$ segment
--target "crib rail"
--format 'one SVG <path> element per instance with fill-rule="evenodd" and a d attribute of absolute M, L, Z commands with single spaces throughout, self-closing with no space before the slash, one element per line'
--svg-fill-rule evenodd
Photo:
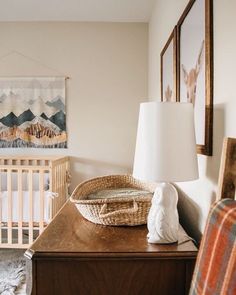
<path fill-rule="evenodd" d="M 54 200 L 52 204 L 52 217 L 56 216 L 55 215 L 66 201 L 68 198 L 68 188 L 70 180 L 69 167 L 69 161 L 64 161 L 64 159 L 60 159 L 53 162 L 52 165 L 51 169 L 52 169 L 51 177 L 50 181 L 51 187 L 50 186 L 51 191 L 55 192 L 59 195 Z"/>
<path fill-rule="evenodd" d="M 27 248 L 44 229 L 64 203 L 68 197 L 68 182 L 69 164 L 68 157 L 61 158 L 57 157 L 50 158 L 46 157 L 40 158 L 39 157 L 33 158 L 26 157 L 22 158 L 14 157 L 16 158 L 1 157 L 0 160 L 0 247 L 9 248 Z"/>

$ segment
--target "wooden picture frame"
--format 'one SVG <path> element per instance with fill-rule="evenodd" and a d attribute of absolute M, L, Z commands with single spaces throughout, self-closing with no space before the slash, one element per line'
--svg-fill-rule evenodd
<path fill-rule="evenodd" d="M 190 0 L 177 25 L 177 100 L 181 102 L 191 102 L 194 104 L 195 124 L 195 128 L 197 147 L 197 153 L 205 155 L 212 156 L 213 126 L 213 0 Z"/>
<path fill-rule="evenodd" d="M 236 200 L 235 196 L 236 186 L 236 175 L 235 171 L 236 163 L 236 138 L 229 138 L 225 137 L 223 143 L 223 145 L 221 157 L 221 162 L 219 174 L 218 185 L 218 191 L 217 200 L 218 200 L 225 198 L 229 198 L 234 199 Z"/>
<path fill-rule="evenodd" d="M 177 28 L 175 27 L 171 34 L 160 55 L 161 63 L 161 101 L 172 101 L 176 102 L 177 96 Z"/>

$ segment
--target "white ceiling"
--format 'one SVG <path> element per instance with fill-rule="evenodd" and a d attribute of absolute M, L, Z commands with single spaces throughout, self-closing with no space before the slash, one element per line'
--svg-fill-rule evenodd
<path fill-rule="evenodd" d="M 122 22 L 148 22 L 150 17 L 154 0 L 0 0 L 0 21 L 89 21 Z"/>

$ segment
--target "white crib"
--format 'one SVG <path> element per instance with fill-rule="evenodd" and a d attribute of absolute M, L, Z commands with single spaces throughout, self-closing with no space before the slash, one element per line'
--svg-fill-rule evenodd
<path fill-rule="evenodd" d="M 0 248 L 27 248 L 37 237 L 44 229 L 68 198 L 68 186 L 70 178 L 69 169 L 69 158 L 52 156 L 48 157 L 25 157 L 0 156 Z"/>

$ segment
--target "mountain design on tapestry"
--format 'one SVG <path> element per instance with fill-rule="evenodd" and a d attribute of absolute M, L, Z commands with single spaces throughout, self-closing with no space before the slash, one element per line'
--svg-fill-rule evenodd
<path fill-rule="evenodd" d="M 51 101 L 47 101 L 46 104 L 47 105 L 50 107 L 53 107 L 57 109 L 58 110 L 62 110 L 60 111 L 65 112 L 65 106 L 62 100 L 62 97 L 61 96 L 57 96 L 56 98 Z"/>
<path fill-rule="evenodd" d="M 48 120 L 48 118 L 44 112 L 41 114 L 41 117 L 46 120 Z"/>
<path fill-rule="evenodd" d="M 1 95 L 0 99 L 0 103 L 4 102 L 4 100 L 8 97 L 4 94 L 2 95 Z"/>
<path fill-rule="evenodd" d="M 18 126 L 27 121 L 32 121 L 35 117 L 33 113 L 28 109 L 19 116 L 18 117 L 12 112 L 6 116 L 0 119 L 0 122 L 6 126 L 7 127 L 11 127 Z"/>
<path fill-rule="evenodd" d="M 58 112 L 54 115 L 49 118 L 49 120 L 59 127 L 61 130 L 66 131 L 66 127 L 65 114 L 61 111 Z"/>
<path fill-rule="evenodd" d="M 0 147 L 28 147 L 53 148 L 58 147 L 63 148 L 67 147 L 66 118 L 65 110 L 64 85 L 61 81 L 53 81 L 58 78 L 41 78 L 35 79 L 25 78 L 21 80 L 11 81 L 12 84 L 8 85 L 10 79 L 0 78 Z M 20 89 L 19 85 L 22 84 L 25 88 Z M 55 89 L 51 88 L 53 85 L 57 85 Z M 15 89 L 14 89 L 14 81 L 15 83 Z"/>

